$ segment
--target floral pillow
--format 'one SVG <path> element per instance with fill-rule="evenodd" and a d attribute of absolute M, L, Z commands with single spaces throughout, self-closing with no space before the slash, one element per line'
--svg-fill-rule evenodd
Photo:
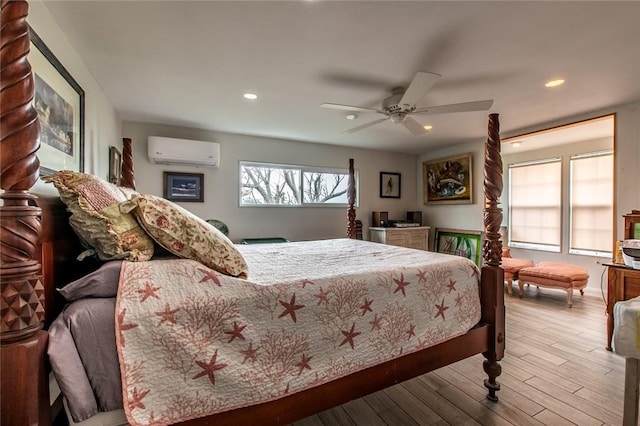
<path fill-rule="evenodd" d="M 71 226 L 79 237 L 88 245 L 94 248 L 98 256 L 102 260 L 125 259 L 131 261 L 142 261 L 149 260 L 153 254 L 153 241 L 139 225 L 133 215 L 120 213 L 119 204 L 138 194 L 132 190 L 114 185 L 96 176 L 73 171 L 63 170 L 42 178 L 46 182 L 54 184 L 71 214 L 69 221 Z"/>
<path fill-rule="evenodd" d="M 121 211 L 126 212 L 132 211 L 140 224 L 146 231 L 158 244 L 174 254 L 181 257 L 195 260 L 212 269 L 225 274 L 246 279 L 248 272 L 248 268 L 244 258 L 229 239 L 215 227 L 181 207 L 165 199 L 151 195 L 138 195 L 120 205 Z"/>

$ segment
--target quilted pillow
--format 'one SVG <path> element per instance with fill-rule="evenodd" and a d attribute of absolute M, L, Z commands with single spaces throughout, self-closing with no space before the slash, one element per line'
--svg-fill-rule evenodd
<path fill-rule="evenodd" d="M 138 195 L 120 205 L 121 211 L 126 212 L 132 211 L 145 231 L 160 245 L 177 256 L 197 261 L 208 267 L 224 274 L 243 278 L 247 278 L 248 268 L 244 258 L 229 239 L 215 227 L 176 204 L 165 199 L 151 195 Z"/>
<path fill-rule="evenodd" d="M 85 243 L 95 249 L 98 256 L 101 260 L 125 259 L 131 261 L 142 261 L 149 260 L 153 254 L 153 241 L 138 224 L 134 216 L 121 213 L 119 209 L 119 203 L 127 200 L 138 193 L 130 189 L 119 187 L 95 176 L 78 172 L 63 170 L 42 178 L 46 182 L 54 184 L 71 214 L 69 221 L 72 228 Z"/>

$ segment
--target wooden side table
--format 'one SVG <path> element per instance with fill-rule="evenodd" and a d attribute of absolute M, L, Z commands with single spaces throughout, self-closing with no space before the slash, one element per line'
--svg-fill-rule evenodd
<path fill-rule="evenodd" d="M 612 339 L 614 328 L 614 319 L 613 308 L 616 302 L 626 300 L 640 296 L 640 271 L 622 264 L 604 264 L 607 268 L 607 304 L 606 308 L 607 318 L 607 336 L 606 349 L 612 351 Z"/>

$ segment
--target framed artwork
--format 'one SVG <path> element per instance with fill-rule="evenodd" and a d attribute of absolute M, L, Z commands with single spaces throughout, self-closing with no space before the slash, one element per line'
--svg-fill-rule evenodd
<path fill-rule="evenodd" d="M 436 252 L 455 255 L 465 257 L 473 261 L 478 267 L 482 267 L 482 243 L 483 235 L 482 231 L 464 230 L 436 228 L 434 248 Z"/>
<path fill-rule="evenodd" d="M 109 149 L 109 172 L 108 181 L 116 185 L 120 185 L 121 176 L 122 158 L 122 154 L 116 147 L 112 146 Z"/>
<path fill-rule="evenodd" d="M 401 174 L 399 173 L 380 172 L 380 198 L 401 198 Z"/>
<path fill-rule="evenodd" d="M 469 153 L 464 155 L 423 162 L 423 182 L 424 204 L 469 204 L 473 203 L 473 184 L 472 155 Z"/>
<path fill-rule="evenodd" d="M 34 31 L 30 26 L 29 30 L 31 42 L 29 61 L 32 67 L 35 91 L 34 96 L 34 106 L 36 110 L 40 127 L 40 148 L 38 152 L 40 163 L 40 174 L 44 176 L 63 169 L 84 172 L 84 106 L 85 96 L 84 91 Z"/>
<path fill-rule="evenodd" d="M 204 202 L 204 174 L 200 173 L 190 173 L 164 172 L 164 181 L 163 190 L 164 198 L 171 201 L 194 202 Z"/>

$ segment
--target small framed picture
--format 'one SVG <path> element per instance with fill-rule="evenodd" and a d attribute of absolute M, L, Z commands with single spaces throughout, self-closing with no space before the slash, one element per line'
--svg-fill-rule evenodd
<path fill-rule="evenodd" d="M 164 183 L 163 188 L 164 198 L 171 201 L 186 202 L 204 202 L 204 174 L 200 173 L 190 173 L 164 172 Z"/>
<path fill-rule="evenodd" d="M 401 173 L 380 172 L 380 198 L 401 198 Z"/>
<path fill-rule="evenodd" d="M 109 170 L 108 181 L 113 184 L 120 185 L 121 176 L 122 156 L 121 152 L 115 147 L 111 146 L 109 149 Z"/>

